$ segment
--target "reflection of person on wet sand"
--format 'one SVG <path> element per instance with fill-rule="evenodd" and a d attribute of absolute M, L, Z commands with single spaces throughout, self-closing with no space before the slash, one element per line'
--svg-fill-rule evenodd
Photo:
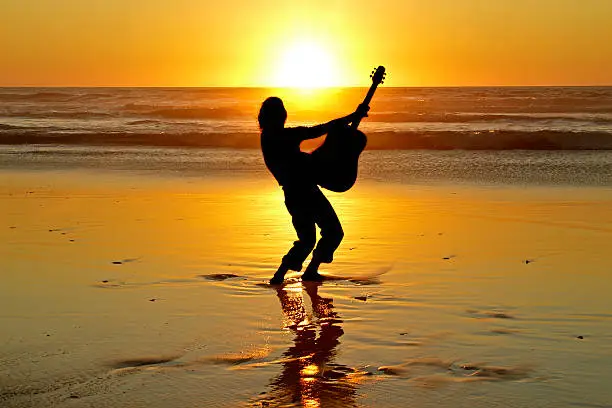
<path fill-rule="evenodd" d="M 281 284 L 288 270 L 300 271 L 306 258 L 314 248 L 312 259 L 302 276 L 302 280 L 319 281 L 324 278 L 318 273 L 319 264 L 332 262 L 334 252 L 340 244 L 344 234 L 338 218 L 333 208 L 313 179 L 312 159 L 309 154 L 300 151 L 300 143 L 305 140 L 319 137 L 329 132 L 332 128 L 351 123 L 365 116 L 369 107 L 360 105 L 357 111 L 345 117 L 312 127 L 285 128 L 287 113 L 281 99 L 271 96 L 262 103 L 258 118 L 261 134 L 261 147 L 266 165 L 283 189 L 285 197 L 285 204 L 292 217 L 292 222 L 298 237 L 293 246 L 283 258 L 281 264 L 271 280 L 270 284 Z M 321 238 L 315 248 L 316 238 L 316 224 L 321 230 Z"/>
<path fill-rule="evenodd" d="M 341 321 L 333 308 L 332 299 L 324 298 L 318 295 L 318 283 L 307 283 L 304 288 L 312 303 L 313 316 L 308 316 L 305 308 L 301 288 L 278 289 L 277 293 L 289 329 L 295 334 L 294 345 L 283 354 L 282 371 L 270 384 L 272 390 L 263 397 L 268 406 L 273 406 L 297 403 L 301 406 L 329 406 L 334 405 L 355 406 L 355 385 L 350 375 L 354 370 L 348 367 L 333 363 L 343 330 L 340 325 Z M 317 328 L 320 333 L 317 338 Z"/>

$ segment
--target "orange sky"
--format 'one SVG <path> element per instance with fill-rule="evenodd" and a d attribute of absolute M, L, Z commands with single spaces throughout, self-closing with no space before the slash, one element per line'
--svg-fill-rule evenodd
<path fill-rule="evenodd" d="M 322 84 L 367 86 L 369 70 L 380 63 L 389 70 L 388 86 L 507 85 L 612 85 L 612 0 L 312 0 L 308 1 L 268 0 L 0 0 L 0 86 L 269 86 L 295 82 L 311 73 L 315 81 L 325 75 Z M 319 60 L 307 64 L 287 60 L 299 52 L 296 44 L 307 42 Z"/>

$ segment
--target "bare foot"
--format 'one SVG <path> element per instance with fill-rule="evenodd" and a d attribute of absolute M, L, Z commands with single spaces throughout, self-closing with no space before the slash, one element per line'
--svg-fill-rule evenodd
<path fill-rule="evenodd" d="M 288 270 L 289 270 L 287 266 L 285 264 L 281 264 L 277 270 L 274 275 L 270 280 L 269 283 L 272 285 L 279 285 L 283 283 L 284 277 Z"/>
<path fill-rule="evenodd" d="M 284 279 L 284 277 L 275 275 L 274 277 L 269 280 L 270 285 L 279 285 L 283 283 Z"/>

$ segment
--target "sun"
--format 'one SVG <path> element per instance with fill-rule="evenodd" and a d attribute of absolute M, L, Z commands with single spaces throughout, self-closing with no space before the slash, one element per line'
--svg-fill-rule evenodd
<path fill-rule="evenodd" d="M 275 85 L 280 87 L 303 88 L 307 89 L 338 86 L 337 66 L 331 53 L 324 47 L 312 41 L 299 41 L 288 46 L 281 55 L 273 81 Z"/>

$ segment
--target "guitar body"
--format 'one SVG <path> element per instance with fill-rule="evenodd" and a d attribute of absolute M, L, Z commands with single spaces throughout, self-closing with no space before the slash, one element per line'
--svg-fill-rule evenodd
<path fill-rule="evenodd" d="M 356 181 L 358 170 L 358 160 L 367 143 L 367 138 L 365 134 L 357 129 L 361 119 L 357 119 L 349 126 L 340 126 L 329 131 L 323 144 L 311 153 L 317 185 L 334 192 L 344 192 L 350 189 Z M 384 82 L 385 70 L 384 66 L 380 66 L 371 73 L 372 83 L 361 105 L 368 106 L 378 85 Z"/>
<path fill-rule="evenodd" d="M 358 160 L 367 143 L 367 138 L 365 134 L 359 130 L 347 126 L 343 126 L 330 130 L 323 144 L 310 154 L 313 161 L 317 184 L 328 190 L 336 192 L 344 192 L 350 189 L 354 184 L 357 178 L 358 170 Z"/>

